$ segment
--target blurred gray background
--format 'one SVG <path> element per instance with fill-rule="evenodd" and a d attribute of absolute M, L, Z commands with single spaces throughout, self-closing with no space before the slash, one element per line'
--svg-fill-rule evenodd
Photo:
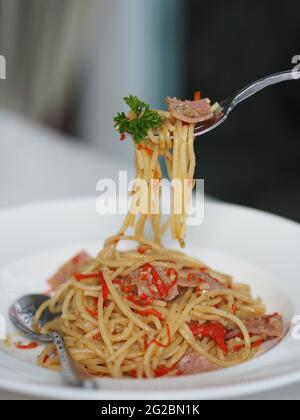
<path fill-rule="evenodd" d="M 113 114 L 123 109 L 122 97 L 131 93 L 139 96 L 156 108 L 164 105 L 166 95 L 190 98 L 197 89 L 213 100 L 225 98 L 248 83 L 265 75 L 290 68 L 292 57 L 300 53 L 298 34 L 300 2 L 293 0 L 287 3 L 263 1 L 237 1 L 222 3 L 205 3 L 195 0 L 0 0 L 0 54 L 6 58 L 6 80 L 0 80 L 0 207 L 37 200 L 95 193 L 96 180 L 102 176 L 114 176 L 117 169 L 130 169 L 132 150 L 129 142 L 120 143 L 112 125 Z M 300 81 L 272 87 L 241 105 L 221 128 L 197 140 L 197 176 L 205 179 L 206 192 L 222 200 L 248 205 L 295 219 L 300 221 L 299 176 L 299 103 Z"/>

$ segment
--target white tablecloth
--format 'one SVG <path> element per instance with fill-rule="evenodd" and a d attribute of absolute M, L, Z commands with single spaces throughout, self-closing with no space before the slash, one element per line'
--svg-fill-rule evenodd
<path fill-rule="evenodd" d="M 99 178 L 109 176 L 116 178 L 118 169 L 129 169 L 130 165 L 125 161 L 117 161 L 114 157 L 101 155 L 100 151 L 85 146 L 77 140 L 66 138 L 54 131 L 47 129 L 6 111 L 0 109 L 0 208 L 36 201 L 85 195 L 89 196 L 95 194 L 96 183 Z M 249 400 L 266 399 L 271 400 L 286 399 L 300 399 L 300 384 L 294 385 L 255 395 L 250 395 L 244 398 Z M 23 396 L 0 390 L 0 400 L 8 399 L 12 400 L 19 399 L 27 399 Z M 117 139 L 110 139 L 110 141 L 117 141 Z"/>

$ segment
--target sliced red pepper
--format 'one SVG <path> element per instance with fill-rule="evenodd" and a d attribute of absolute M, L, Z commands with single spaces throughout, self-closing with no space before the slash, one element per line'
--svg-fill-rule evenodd
<path fill-rule="evenodd" d="M 117 279 L 119 278 L 112 280 L 113 285 L 114 284 L 121 285 L 123 281 L 122 279 Z"/>
<path fill-rule="evenodd" d="M 264 341 L 260 339 L 255 342 L 251 343 L 251 349 L 256 348 L 262 345 Z M 244 346 L 243 344 L 239 345 L 238 345 L 233 348 L 233 351 L 236 352 L 241 350 Z"/>
<path fill-rule="evenodd" d="M 158 273 L 152 265 L 148 263 L 146 263 L 143 267 L 143 271 L 148 271 L 150 268 L 150 270 L 152 277 L 152 281 L 155 286 L 157 289 L 159 294 L 162 299 L 166 299 L 168 295 L 169 291 L 169 289 L 168 287 L 163 281 Z M 151 292 L 151 285 L 149 285 L 149 288 Z"/>
<path fill-rule="evenodd" d="M 138 150 L 145 150 L 148 155 L 152 157 L 153 153 L 153 150 L 147 146 L 145 145 L 140 144 L 137 146 Z"/>
<path fill-rule="evenodd" d="M 126 292 L 124 293 L 129 293 L 135 290 L 135 286 L 131 285 L 125 285 L 123 286 L 122 287 L 122 291 Z"/>
<path fill-rule="evenodd" d="M 91 338 L 96 341 L 100 341 L 101 337 L 101 336 L 100 332 L 96 334 Z"/>
<path fill-rule="evenodd" d="M 173 371 L 176 367 L 176 365 L 172 366 L 173 367 L 168 368 L 165 366 L 160 366 L 157 368 L 153 370 L 154 376 L 157 377 L 161 377 L 166 375 Z"/>
<path fill-rule="evenodd" d="M 189 326 L 194 336 L 199 336 L 211 338 L 216 344 L 220 349 L 226 353 L 228 353 L 228 347 L 225 342 L 225 338 L 228 331 L 226 329 L 220 322 L 208 322 L 204 324 L 201 324 L 197 322 L 192 322 Z"/>
<path fill-rule="evenodd" d="M 148 309 L 140 311 L 134 311 L 138 314 L 143 316 L 147 316 L 152 315 L 157 316 L 161 321 L 165 318 L 163 316 L 160 312 L 153 308 L 149 308 L 151 309 Z"/>
<path fill-rule="evenodd" d="M 145 246 L 141 246 L 137 247 L 137 252 L 140 254 L 145 254 L 146 251 L 151 249 L 149 248 L 151 247 Z"/>
<path fill-rule="evenodd" d="M 137 372 L 135 369 L 130 372 L 130 376 L 133 378 L 137 378 Z"/>
<path fill-rule="evenodd" d="M 98 278 L 100 283 L 102 287 L 102 296 L 103 300 L 106 300 L 108 297 L 109 290 L 105 280 L 102 272 L 99 272 L 98 274 Z"/>
<path fill-rule="evenodd" d="M 93 317 L 96 318 L 98 318 L 98 300 L 99 302 L 98 298 L 94 297 L 93 300 L 93 305 L 94 309 L 91 309 L 85 306 L 86 311 Z"/>
<path fill-rule="evenodd" d="M 178 279 L 178 274 L 177 270 L 176 270 L 173 268 L 168 268 L 166 273 L 168 277 L 175 276 L 174 280 L 173 280 L 169 286 L 169 290 L 170 289 L 177 283 Z"/>
<path fill-rule="evenodd" d="M 16 343 L 15 346 L 17 349 L 22 350 L 30 350 L 34 349 L 38 347 L 38 344 L 35 342 L 30 342 L 29 344 L 25 345 L 21 343 Z"/>
<path fill-rule="evenodd" d="M 201 93 L 198 89 L 198 91 L 195 91 L 194 94 L 194 101 L 197 101 L 201 99 Z"/>
<path fill-rule="evenodd" d="M 85 310 L 93 317 L 97 319 L 98 317 L 98 310 L 93 310 L 85 306 Z"/>
<path fill-rule="evenodd" d="M 238 345 L 234 347 L 233 350 L 235 352 L 237 352 L 241 350 L 244 346 L 245 345 Z"/>
<path fill-rule="evenodd" d="M 194 273 L 188 273 L 187 279 L 188 281 L 192 281 L 195 280 L 196 274 Z"/>
<path fill-rule="evenodd" d="M 128 300 L 134 304 L 138 306 L 142 306 L 142 307 L 146 304 L 144 303 L 143 303 L 136 299 L 137 298 L 133 295 L 129 295 L 128 297 L 127 295 L 127 300 Z"/>
<path fill-rule="evenodd" d="M 75 275 L 74 276 L 77 281 L 85 280 L 87 279 L 96 278 L 98 277 L 98 273 L 97 273 L 84 274 L 77 272 L 73 274 Z"/>
<path fill-rule="evenodd" d="M 197 297 L 200 297 L 202 293 L 202 289 L 198 286 L 197 287 L 196 285 L 195 290 Z"/>
<path fill-rule="evenodd" d="M 120 136 L 120 141 L 124 141 L 126 138 L 126 134 L 125 133 L 121 133 Z"/>
<path fill-rule="evenodd" d="M 252 350 L 254 348 L 256 348 L 262 345 L 263 344 L 263 340 L 259 339 L 261 340 L 257 340 L 257 341 L 252 343 L 251 346 Z"/>
<path fill-rule="evenodd" d="M 140 295 L 141 300 L 142 300 L 146 302 L 148 303 L 146 304 L 151 304 L 153 301 L 153 299 L 145 294 L 146 293 L 144 293 Z"/>
<path fill-rule="evenodd" d="M 153 344 L 154 343 L 159 346 L 165 348 L 171 345 L 172 341 L 170 332 L 170 328 L 168 324 L 166 326 L 168 342 L 165 344 L 162 343 L 155 339 L 153 340 Z"/>

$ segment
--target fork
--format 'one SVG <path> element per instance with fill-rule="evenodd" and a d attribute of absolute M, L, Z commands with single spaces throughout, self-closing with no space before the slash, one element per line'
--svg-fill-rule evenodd
<path fill-rule="evenodd" d="M 296 80 L 300 78 L 300 73 L 294 70 L 290 70 L 270 75 L 265 77 L 257 81 L 252 83 L 246 87 L 236 93 L 230 97 L 222 101 L 219 105 L 222 107 L 222 111 L 219 116 L 207 122 L 201 123 L 196 125 L 195 130 L 195 137 L 206 133 L 214 129 L 222 124 L 228 117 L 231 112 L 237 105 L 263 89 L 269 86 L 285 81 L 292 80 Z"/>

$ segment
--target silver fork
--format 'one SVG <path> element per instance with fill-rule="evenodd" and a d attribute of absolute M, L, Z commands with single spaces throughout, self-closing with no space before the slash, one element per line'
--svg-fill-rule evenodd
<path fill-rule="evenodd" d="M 300 78 L 300 72 L 296 72 L 295 70 L 291 70 L 283 72 L 277 73 L 263 78 L 257 81 L 252 83 L 246 87 L 236 93 L 230 97 L 222 101 L 220 105 L 223 109 L 222 113 L 216 118 L 208 122 L 204 123 L 197 124 L 195 128 L 195 135 L 198 136 L 206 133 L 214 129 L 220 125 L 226 120 L 233 109 L 240 103 L 246 99 L 250 97 L 256 93 L 269 86 L 285 81 L 292 80 L 296 80 Z"/>

